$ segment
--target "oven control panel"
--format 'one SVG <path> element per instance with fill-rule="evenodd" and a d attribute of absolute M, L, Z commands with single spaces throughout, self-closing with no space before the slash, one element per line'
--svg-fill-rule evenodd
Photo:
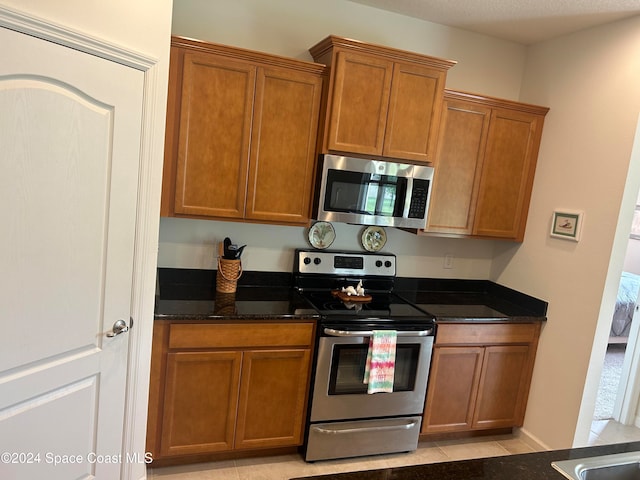
<path fill-rule="evenodd" d="M 344 275 L 363 276 L 367 275 L 386 276 L 391 277 L 396 275 L 396 259 L 395 255 L 391 254 L 347 252 L 329 252 L 313 250 L 300 250 L 296 252 L 298 256 L 296 267 L 300 273 L 308 273 L 334 275 Z"/>

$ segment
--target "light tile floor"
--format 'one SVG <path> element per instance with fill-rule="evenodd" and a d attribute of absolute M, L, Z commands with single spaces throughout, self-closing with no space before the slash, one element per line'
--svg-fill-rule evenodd
<path fill-rule="evenodd" d="M 592 423 L 589 441 L 589 445 L 597 445 L 635 441 L 640 441 L 640 428 L 623 425 L 610 419 L 608 420 L 596 420 Z"/>
<path fill-rule="evenodd" d="M 194 465 L 150 469 L 148 480 L 286 480 L 297 477 L 402 466 L 492 456 L 499 456 L 534 451 L 528 445 L 512 436 L 500 436 L 481 439 L 431 442 L 421 442 L 416 452 L 307 463 L 298 455 L 291 455 L 206 463 Z"/>
<path fill-rule="evenodd" d="M 500 436 L 451 441 L 421 442 L 416 452 L 348 459 L 307 463 L 298 455 L 292 455 L 203 463 L 191 465 L 149 469 L 148 480 L 287 480 L 292 478 L 342 472 L 366 470 L 476 458 L 497 456 L 533 452 L 533 448 L 513 435 Z M 621 425 L 611 420 L 602 420 L 592 423 L 590 445 L 606 444 L 640 440 L 640 429 Z"/>

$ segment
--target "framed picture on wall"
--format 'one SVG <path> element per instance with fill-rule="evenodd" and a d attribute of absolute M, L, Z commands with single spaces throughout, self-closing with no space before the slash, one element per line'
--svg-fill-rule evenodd
<path fill-rule="evenodd" d="M 556 210 L 553 214 L 550 236 L 575 241 L 579 241 L 583 220 L 583 212 L 567 210 Z"/>

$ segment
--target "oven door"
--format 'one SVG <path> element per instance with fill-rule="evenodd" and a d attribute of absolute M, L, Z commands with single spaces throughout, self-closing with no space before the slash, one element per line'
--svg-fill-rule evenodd
<path fill-rule="evenodd" d="M 398 331 L 394 377 L 394 392 L 367 394 L 367 386 L 363 381 L 370 336 L 373 332 L 340 330 L 335 328 L 324 328 L 319 344 L 313 395 L 311 405 L 311 422 L 407 415 L 421 415 L 423 411 L 434 337 L 430 328 L 418 331 Z"/>

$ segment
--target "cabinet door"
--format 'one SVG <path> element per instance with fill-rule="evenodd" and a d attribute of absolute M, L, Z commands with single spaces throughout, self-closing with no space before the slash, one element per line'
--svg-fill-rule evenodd
<path fill-rule="evenodd" d="M 499 108 L 495 108 L 492 112 L 479 192 L 474 228 L 474 234 L 478 235 L 513 239 L 521 241 L 523 238 L 542 128 L 543 116 Z"/>
<path fill-rule="evenodd" d="M 450 432 L 468 430 L 472 428 L 473 413 L 481 370 L 484 351 L 483 347 L 435 347 L 433 354 L 423 421 L 421 433 L 427 433 Z"/>
<path fill-rule="evenodd" d="M 340 152 L 351 152 L 363 154 L 382 155 L 385 127 L 388 110 L 393 68 L 393 62 L 371 56 L 339 51 L 336 56 L 329 128 L 328 149 Z"/>
<path fill-rule="evenodd" d="M 242 218 L 244 214 L 248 163 L 256 69 L 251 65 L 208 54 L 185 53 L 182 74 L 178 148 L 174 209 L 175 213 L 221 217 Z"/>
<path fill-rule="evenodd" d="M 445 99 L 435 172 L 434 185 L 430 202 L 427 231 L 433 232 L 470 235 L 472 232 L 478 191 L 491 112 L 490 108 L 458 100 Z"/>
<path fill-rule="evenodd" d="M 235 449 L 243 449 L 301 445 L 302 439 L 310 363 L 310 349 L 279 349 L 260 351 L 245 351 L 244 355 L 236 431 Z"/>
<path fill-rule="evenodd" d="M 179 352 L 167 354 L 167 368 L 162 423 L 161 446 L 161 455 L 167 456 L 215 452 L 233 449 L 235 420 L 242 352 L 228 352 Z"/>
<path fill-rule="evenodd" d="M 308 223 L 312 195 L 318 122 L 322 88 L 322 78 L 317 75 L 276 68 L 258 68 L 251 149 L 246 215 L 248 219 L 276 221 L 280 223 L 303 224 Z"/>
<path fill-rule="evenodd" d="M 523 345 L 513 345 L 511 346 L 490 346 L 486 347 L 473 422 L 474 428 L 497 428 L 517 426 L 522 425 L 530 378 L 528 362 L 529 356 L 529 346 Z"/>
<path fill-rule="evenodd" d="M 400 63 L 396 63 L 393 68 L 392 86 L 386 126 L 383 152 L 384 156 L 426 162 L 434 162 L 438 130 L 446 72 L 422 66 Z"/>

